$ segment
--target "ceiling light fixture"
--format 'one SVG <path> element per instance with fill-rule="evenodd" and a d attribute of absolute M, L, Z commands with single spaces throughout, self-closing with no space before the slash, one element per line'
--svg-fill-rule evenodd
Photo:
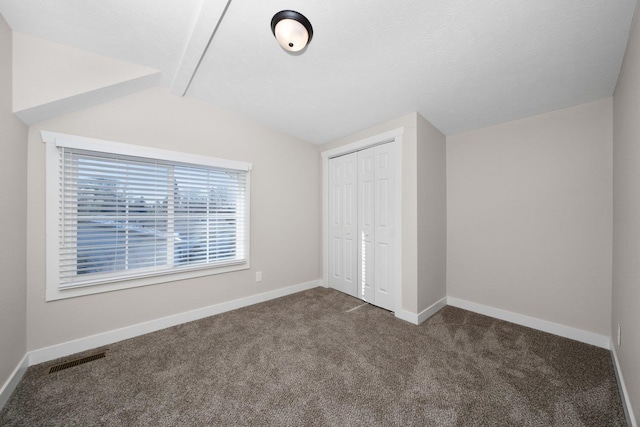
<path fill-rule="evenodd" d="M 311 41 L 313 34 L 313 30 L 310 21 L 304 16 L 298 12 L 290 10 L 283 10 L 274 15 L 271 22 L 271 28 L 274 35 L 281 47 L 286 50 L 292 52 L 296 52 L 302 50 Z"/>

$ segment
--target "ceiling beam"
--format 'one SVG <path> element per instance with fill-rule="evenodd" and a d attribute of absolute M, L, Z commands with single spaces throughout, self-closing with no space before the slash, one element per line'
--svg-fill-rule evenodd
<path fill-rule="evenodd" d="M 173 95 L 180 96 L 184 96 L 199 66 L 216 31 L 231 1 L 232 0 L 204 0 L 195 25 L 185 49 L 175 76 L 171 86 L 170 91 Z"/>

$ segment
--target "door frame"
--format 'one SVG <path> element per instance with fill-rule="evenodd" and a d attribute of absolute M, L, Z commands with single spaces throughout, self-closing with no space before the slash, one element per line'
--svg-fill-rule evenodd
<path fill-rule="evenodd" d="M 396 251 L 394 259 L 395 267 L 395 298 L 395 302 L 393 311 L 396 317 L 401 317 L 402 309 L 402 211 L 402 141 L 405 127 L 401 127 L 389 131 L 332 149 L 321 152 L 322 162 L 322 213 L 323 269 L 322 285 L 329 288 L 329 224 L 328 201 L 329 159 L 352 153 L 382 144 L 391 143 L 394 150 L 395 162 L 395 171 L 394 175 L 396 199 L 394 217 L 394 226 Z"/>

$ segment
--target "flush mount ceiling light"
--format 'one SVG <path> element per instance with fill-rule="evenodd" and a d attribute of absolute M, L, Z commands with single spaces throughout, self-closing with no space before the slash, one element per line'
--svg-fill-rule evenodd
<path fill-rule="evenodd" d="M 274 35 L 281 47 L 286 50 L 292 52 L 296 52 L 302 50 L 311 41 L 313 34 L 313 30 L 310 21 L 304 16 L 298 12 L 290 10 L 284 10 L 275 14 L 271 22 L 271 28 Z"/>

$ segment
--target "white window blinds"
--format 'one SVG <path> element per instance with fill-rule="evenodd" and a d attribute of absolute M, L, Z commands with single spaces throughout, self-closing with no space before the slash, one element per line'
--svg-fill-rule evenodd
<path fill-rule="evenodd" d="M 247 262 L 248 234 L 248 171 L 125 155 L 83 150 L 71 147 L 60 147 L 59 269 L 58 287 L 62 289 L 186 270 L 221 267 Z"/>

